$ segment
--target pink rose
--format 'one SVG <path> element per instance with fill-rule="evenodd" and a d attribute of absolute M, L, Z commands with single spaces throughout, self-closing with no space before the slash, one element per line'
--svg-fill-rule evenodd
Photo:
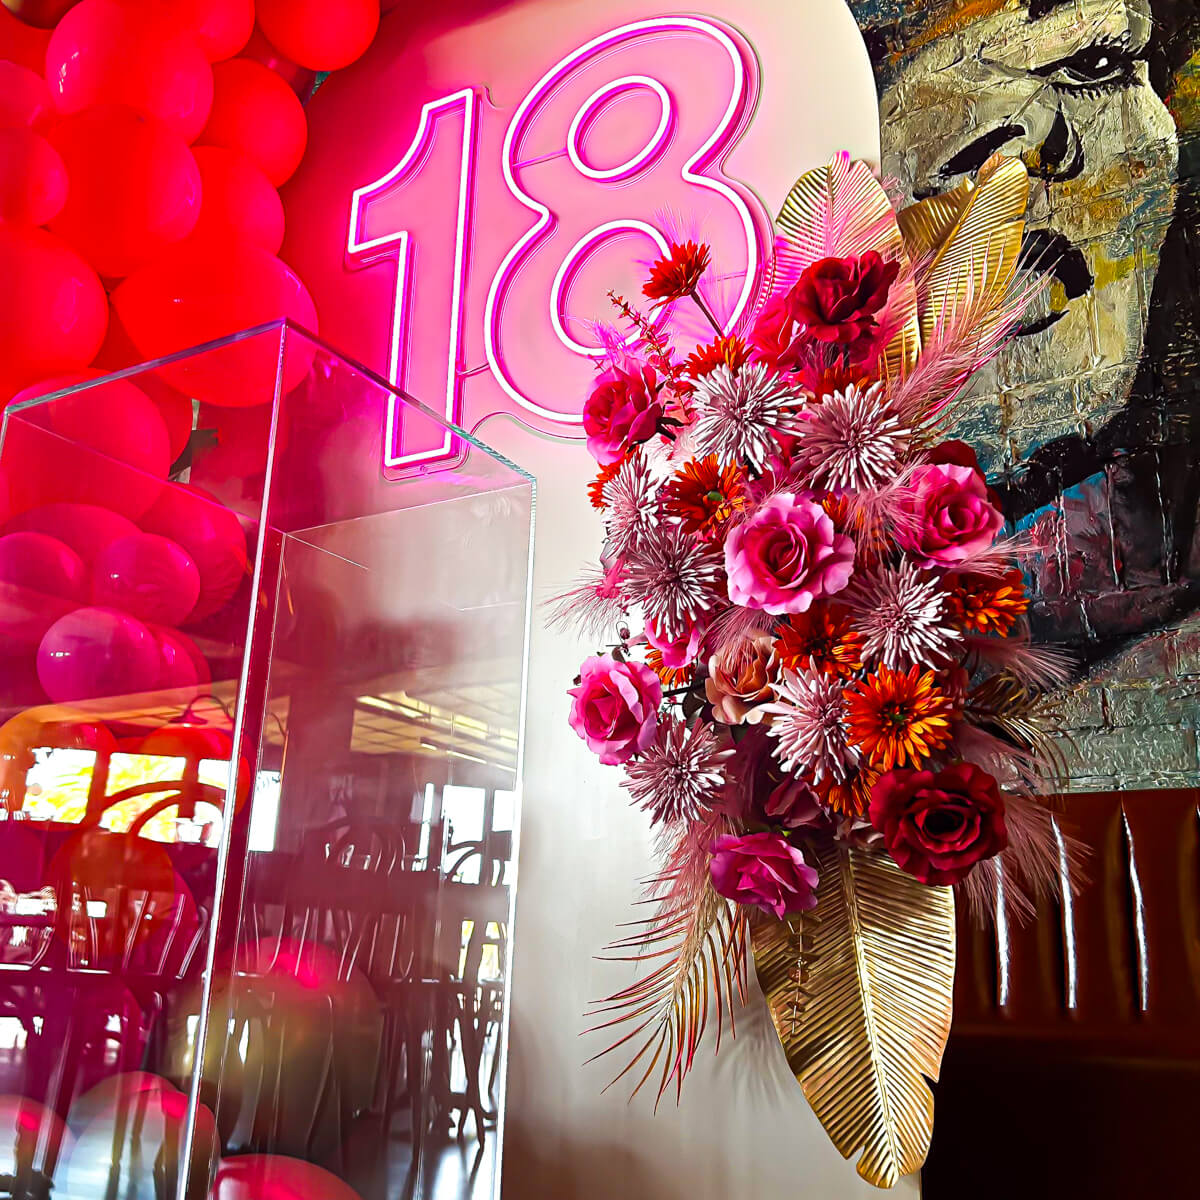
<path fill-rule="evenodd" d="M 836 532 L 832 520 L 819 504 L 791 493 L 781 493 L 763 504 L 748 520 L 731 531 L 724 547 L 729 596 L 733 603 L 775 614 L 806 612 L 816 598 L 834 594 L 847 586 L 853 571 L 855 548 L 851 538 Z"/>
<path fill-rule="evenodd" d="M 583 423 L 589 451 L 600 464 L 606 465 L 619 462 L 633 445 L 646 441 L 653 435 L 663 414 L 654 370 L 647 365 L 630 371 L 614 367 L 601 374 L 583 409 Z"/>
<path fill-rule="evenodd" d="M 828 810 L 821 804 L 814 788 L 806 782 L 796 777 L 789 777 L 772 790 L 764 806 L 764 813 L 769 822 L 783 826 L 788 829 L 809 828 L 823 832 L 831 832 L 834 826 Z"/>
<path fill-rule="evenodd" d="M 676 639 L 669 639 L 659 632 L 653 622 L 647 620 L 644 632 L 647 643 L 661 653 L 663 666 L 668 669 L 677 670 L 687 667 L 694 662 L 699 652 L 706 628 L 701 624 L 694 624 Z"/>
<path fill-rule="evenodd" d="M 709 658 L 705 692 L 716 719 L 727 724 L 756 723 L 763 715 L 761 706 L 773 696 L 771 682 L 774 654 L 774 638 L 770 632 L 757 630 L 740 637 Z"/>
<path fill-rule="evenodd" d="M 736 902 L 756 907 L 781 919 L 790 912 L 813 909 L 817 903 L 815 889 L 818 879 L 817 871 L 807 865 L 801 851 L 780 834 L 772 832 L 760 832 L 740 836 L 726 835 L 718 838 L 713 842 L 710 869 L 713 885 L 718 894 Z"/>
<path fill-rule="evenodd" d="M 982 475 L 970 467 L 945 463 L 920 466 L 914 470 L 908 491 L 900 502 L 901 520 L 897 538 L 921 565 L 929 567 L 951 567 L 990 547 L 1004 523 L 1003 515 L 989 501 L 986 483 Z"/>
<path fill-rule="evenodd" d="M 657 724 L 657 711 L 662 699 L 660 679 L 645 665 L 634 662 L 618 662 L 610 655 L 588 657 L 582 665 L 579 685 L 568 692 L 574 698 L 569 718 L 570 725 L 606 766 L 620 764 L 647 748 L 654 740 Z"/>

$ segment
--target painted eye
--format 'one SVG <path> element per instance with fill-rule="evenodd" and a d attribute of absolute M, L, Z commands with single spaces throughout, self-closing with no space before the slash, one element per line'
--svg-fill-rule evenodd
<path fill-rule="evenodd" d="M 1046 79 L 1052 86 L 1067 91 L 1089 91 L 1127 86 L 1133 79 L 1136 59 L 1120 46 L 1100 44 L 1083 49 L 1068 57 L 1039 69 L 1037 73 Z"/>

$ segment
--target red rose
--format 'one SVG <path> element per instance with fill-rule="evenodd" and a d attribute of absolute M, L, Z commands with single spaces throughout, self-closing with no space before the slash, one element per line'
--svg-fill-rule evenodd
<path fill-rule="evenodd" d="M 928 885 L 953 885 L 965 877 L 977 861 L 999 854 L 1007 845 L 1005 805 L 994 777 L 965 761 L 936 772 L 897 768 L 882 775 L 873 787 L 869 813 L 872 824 L 882 833 L 888 849 L 900 868 Z"/>
<path fill-rule="evenodd" d="M 898 262 L 884 262 L 878 252 L 869 251 L 860 256 L 821 259 L 807 267 L 787 296 L 787 305 L 791 316 L 805 327 L 806 336 L 818 341 L 855 347 L 870 338 L 876 327 L 876 315 L 886 304 L 889 290 L 898 273 Z"/>
<path fill-rule="evenodd" d="M 787 296 L 777 296 L 766 303 L 756 318 L 748 336 L 748 343 L 755 359 L 765 363 L 776 371 L 795 370 L 800 364 L 800 341 L 797 335 L 795 320 L 790 310 Z"/>
<path fill-rule="evenodd" d="M 584 405 L 583 420 L 588 450 L 602 466 L 619 462 L 631 447 L 652 437 L 663 414 L 663 409 L 658 397 L 658 386 L 654 370 L 647 365 L 637 370 L 629 371 L 614 367 L 604 372 Z"/>

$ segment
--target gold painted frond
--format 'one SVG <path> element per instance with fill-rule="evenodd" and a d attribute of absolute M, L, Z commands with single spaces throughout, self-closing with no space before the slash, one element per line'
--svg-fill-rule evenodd
<path fill-rule="evenodd" d="M 706 876 L 698 899 L 667 900 L 632 934 L 611 944 L 605 957 L 649 967 L 646 974 L 625 989 L 593 1005 L 587 1016 L 596 1022 L 586 1032 L 610 1032 L 618 1039 L 595 1055 L 589 1062 L 623 1049 L 630 1060 L 608 1085 L 612 1086 L 628 1075 L 636 1080 L 631 1092 L 634 1096 L 657 1072 L 656 1105 L 673 1082 L 677 1097 L 694 1058 L 709 1018 L 710 998 L 716 1009 L 718 1050 L 727 1008 L 733 1032 L 735 1000 L 744 1002 L 747 962 L 747 928 L 744 914 L 715 893 Z"/>
<path fill-rule="evenodd" d="M 792 1070 L 812 1108 L 841 1154 L 848 1158 L 861 1150 L 857 1172 L 875 1186 L 889 1187 L 921 1166 L 928 1152 L 933 1127 L 933 1096 L 926 1080 L 936 1080 L 951 1021 L 955 950 L 954 904 L 951 889 L 926 886 L 902 872 L 888 856 L 837 844 L 814 852 L 819 876 L 817 910 L 806 915 L 800 936 L 784 922 L 766 920 L 751 929 L 756 972 Z"/>
<path fill-rule="evenodd" d="M 975 336 L 984 341 L 990 314 L 1002 309 L 1017 270 L 1029 190 L 1027 170 L 1021 160 L 996 154 L 985 163 L 974 181 L 966 180 L 951 191 L 907 207 L 898 213 L 898 224 L 910 257 L 927 261 L 921 272 L 921 336 L 924 342 L 932 340 L 936 327 L 954 322 L 968 306 L 972 312 Z"/>
<path fill-rule="evenodd" d="M 886 259 L 899 259 L 902 267 L 880 322 L 895 331 L 883 359 L 889 377 L 904 377 L 915 362 L 921 348 L 917 296 L 904 244 L 891 201 L 869 166 L 843 152 L 835 156 L 828 165 L 807 172 L 794 183 L 779 213 L 777 225 L 787 242 L 778 251 L 784 278 L 795 278 L 808 266 L 822 258 L 857 256 L 873 249 Z"/>

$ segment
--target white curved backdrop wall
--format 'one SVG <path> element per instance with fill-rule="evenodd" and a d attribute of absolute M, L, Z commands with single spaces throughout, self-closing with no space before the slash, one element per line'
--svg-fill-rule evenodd
<path fill-rule="evenodd" d="M 738 1021 L 738 1040 L 724 1043 L 719 1059 L 704 1052 L 686 1083 L 679 1107 L 670 1096 L 652 1116 L 652 1095 L 627 1103 L 627 1089 L 600 1094 L 610 1075 L 606 1064 L 581 1065 L 601 1042 L 579 1036 L 587 1003 L 619 986 L 627 965 L 595 962 L 594 956 L 630 914 L 636 881 L 652 868 L 647 819 L 628 805 L 615 769 L 601 767 L 568 726 L 566 689 L 588 647 L 573 636 L 544 630 L 542 608 L 535 611 L 530 670 L 502 1194 L 505 1200 L 543 1197 L 564 1200 L 778 1200 L 795 1197 L 831 1200 L 877 1194 L 830 1145 L 792 1079 L 756 990 Z M 841 0 L 777 0 L 790 24 L 803 11 L 804 38 L 788 46 L 762 47 L 764 88 L 771 88 L 772 72 L 789 70 L 802 79 L 812 104 L 773 131 L 779 157 L 774 179 L 749 179 L 775 212 L 794 176 L 843 147 L 872 162 L 878 162 L 878 114 L 870 66 L 856 25 Z M 537 475 L 535 598 L 540 604 L 565 585 L 584 561 L 597 557 L 601 523 L 586 501 L 585 484 L 595 468 L 582 445 L 550 442 L 505 421 L 490 424 L 483 437 Z M 721 6 L 720 14 L 736 22 L 737 0 Z M 915 1180 L 896 1191 L 916 1196 Z M 740 177 L 735 153 L 728 173 Z"/>

